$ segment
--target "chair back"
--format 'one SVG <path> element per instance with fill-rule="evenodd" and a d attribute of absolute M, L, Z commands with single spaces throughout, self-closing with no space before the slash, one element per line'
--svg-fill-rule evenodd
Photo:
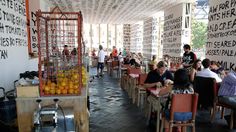
<path fill-rule="evenodd" d="M 119 61 L 112 61 L 112 65 L 113 69 L 114 67 L 118 67 L 119 65 Z"/>
<path fill-rule="evenodd" d="M 138 85 L 143 85 L 147 77 L 147 74 L 139 74 L 138 83 Z"/>
<path fill-rule="evenodd" d="M 194 120 L 196 115 L 198 100 L 198 94 L 196 93 L 194 94 L 173 94 L 171 103 L 170 116 L 170 120 L 174 120 L 174 112 L 192 112 L 192 119 Z"/>
<path fill-rule="evenodd" d="M 206 108 L 209 107 L 213 107 L 214 103 L 214 99 L 217 95 L 216 89 L 217 85 L 216 80 L 214 78 L 202 77 L 196 76 L 194 80 L 194 91 L 199 94 L 199 104 L 197 105 L 201 105 L 201 106 Z"/>
<path fill-rule="evenodd" d="M 130 74 L 141 74 L 141 69 L 139 68 L 131 68 L 131 67 L 127 69 L 128 76 Z"/>

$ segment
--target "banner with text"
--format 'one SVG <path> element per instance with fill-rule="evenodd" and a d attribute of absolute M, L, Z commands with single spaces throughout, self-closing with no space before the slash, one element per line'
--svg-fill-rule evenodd
<path fill-rule="evenodd" d="M 175 58 L 172 60 L 179 61 L 177 62 L 181 61 L 181 57 L 183 53 L 183 48 L 182 48 L 184 44 L 190 44 L 190 36 L 191 32 L 190 27 L 190 23 L 191 17 L 190 19 L 191 13 L 191 8 L 190 3 L 182 3 L 178 5 L 165 10 L 164 13 L 164 25 L 163 44 L 163 55 L 168 55 L 173 58 Z"/>
<path fill-rule="evenodd" d="M 40 8 L 40 1 L 38 0 L 33 0 L 35 1 L 29 0 L 29 15 L 28 15 L 29 17 L 27 18 L 29 21 L 30 22 L 28 26 L 30 27 L 28 27 L 29 29 L 29 33 L 30 35 L 28 39 L 30 40 L 31 50 L 31 52 L 38 52 L 38 46 L 37 35 L 36 14 L 36 10 L 37 12 Z"/>
<path fill-rule="evenodd" d="M 209 20 L 208 27 L 208 31 L 206 47 L 206 58 L 217 61 L 226 69 L 224 70 L 231 70 L 236 67 L 236 37 L 236 0 L 210 0 L 209 2 L 210 6 L 208 20 Z"/>
<path fill-rule="evenodd" d="M 13 57 L 17 52 L 20 52 L 20 47 L 27 47 L 27 41 L 26 22 L 26 21 L 25 0 L 0 0 L 0 62 L 8 59 Z M 16 51 L 15 49 L 19 49 L 17 50 Z M 14 51 L 16 52 L 11 52 Z"/>

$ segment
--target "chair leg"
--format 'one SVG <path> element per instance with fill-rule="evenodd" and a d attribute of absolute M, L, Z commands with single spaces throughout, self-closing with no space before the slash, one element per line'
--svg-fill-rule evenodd
<path fill-rule="evenodd" d="M 221 119 L 225 118 L 224 117 L 224 107 L 221 107 Z"/>
<path fill-rule="evenodd" d="M 213 122 L 215 115 L 216 108 L 216 104 L 215 103 L 212 109 L 211 118 L 211 124 Z"/>
<path fill-rule="evenodd" d="M 188 127 L 184 126 L 180 129 L 182 129 L 182 132 L 186 132 L 186 128 Z"/>
<path fill-rule="evenodd" d="M 164 127 L 165 117 L 160 118 L 163 119 L 161 121 L 161 125 L 160 132 L 163 132 L 164 131 Z"/>
<path fill-rule="evenodd" d="M 230 125 L 230 129 L 233 129 L 234 119 L 234 112 L 232 108 L 231 110 L 231 114 Z"/>
<path fill-rule="evenodd" d="M 138 89 L 138 94 L 137 105 L 139 108 L 140 102 L 140 91 L 138 87 L 137 91 Z"/>
<path fill-rule="evenodd" d="M 195 132 L 195 125 L 193 125 L 192 128 L 192 132 Z"/>
<path fill-rule="evenodd" d="M 172 132 L 172 123 L 170 123 L 169 128 L 169 132 Z"/>

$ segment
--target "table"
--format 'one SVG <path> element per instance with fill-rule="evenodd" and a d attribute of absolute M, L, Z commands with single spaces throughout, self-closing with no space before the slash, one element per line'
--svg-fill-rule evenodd
<path fill-rule="evenodd" d="M 33 121 L 33 114 L 36 109 L 37 109 L 38 105 L 36 102 L 37 99 L 41 99 L 42 101 L 41 105 L 43 106 L 47 105 L 54 104 L 53 99 L 57 98 L 58 100 L 59 98 L 59 105 L 63 108 L 73 107 L 74 114 L 75 124 L 77 124 L 76 128 L 81 132 L 88 132 L 89 130 L 89 113 L 87 107 L 87 89 L 85 88 L 83 88 L 80 96 L 63 96 L 43 97 L 19 97 L 16 99 L 17 111 L 18 120 L 19 132 L 31 132 L 32 130 L 33 124 L 32 119 Z"/>
<path fill-rule="evenodd" d="M 151 120 L 150 119 L 152 109 L 156 111 L 157 115 L 157 121 L 156 128 L 156 132 L 160 132 L 161 131 L 160 128 L 160 123 L 161 107 L 162 109 L 161 104 L 162 102 L 166 102 L 163 100 L 166 99 L 167 96 L 159 96 L 158 94 L 160 90 L 159 88 L 156 90 L 154 89 L 148 90 L 152 93 L 148 96 L 147 101 L 149 102 L 148 111 L 148 119 L 147 121 Z"/>

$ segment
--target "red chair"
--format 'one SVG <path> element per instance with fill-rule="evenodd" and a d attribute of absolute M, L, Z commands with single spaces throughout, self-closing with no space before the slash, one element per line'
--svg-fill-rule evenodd
<path fill-rule="evenodd" d="M 116 70 L 117 74 L 117 78 L 119 75 L 119 61 L 112 61 L 110 75 L 112 76 L 113 75 L 113 71 Z"/>
<path fill-rule="evenodd" d="M 141 105 L 140 104 L 141 98 L 141 96 L 144 103 L 145 101 L 144 100 L 146 99 L 143 99 L 147 96 L 145 96 L 146 94 L 146 90 L 143 86 L 145 81 L 147 77 L 147 74 L 139 74 L 138 83 L 136 86 L 136 90 L 134 91 L 138 91 L 134 93 L 138 96 L 137 99 L 137 106 Z"/>
<path fill-rule="evenodd" d="M 226 104 L 220 102 L 219 100 L 218 93 L 219 89 L 219 85 L 215 84 L 214 87 L 214 99 L 213 110 L 211 120 L 211 122 L 214 120 L 216 111 L 217 110 L 217 106 L 221 107 L 222 108 L 221 111 L 221 119 L 223 119 L 224 115 L 224 108 L 232 109 L 231 110 L 231 116 L 230 129 L 233 129 L 233 124 L 235 120 L 233 117 L 234 117 L 233 115 L 233 111 L 232 107 Z"/>
<path fill-rule="evenodd" d="M 173 94 L 171 101 L 171 106 L 170 110 L 165 112 L 163 117 L 162 119 L 163 123 L 166 118 L 169 122 L 169 128 L 170 132 L 172 132 L 172 128 L 180 126 L 184 128 L 187 126 L 191 126 L 192 128 L 192 132 L 195 132 L 195 118 L 197 109 L 198 99 L 198 94 L 197 93 L 193 94 Z"/>

